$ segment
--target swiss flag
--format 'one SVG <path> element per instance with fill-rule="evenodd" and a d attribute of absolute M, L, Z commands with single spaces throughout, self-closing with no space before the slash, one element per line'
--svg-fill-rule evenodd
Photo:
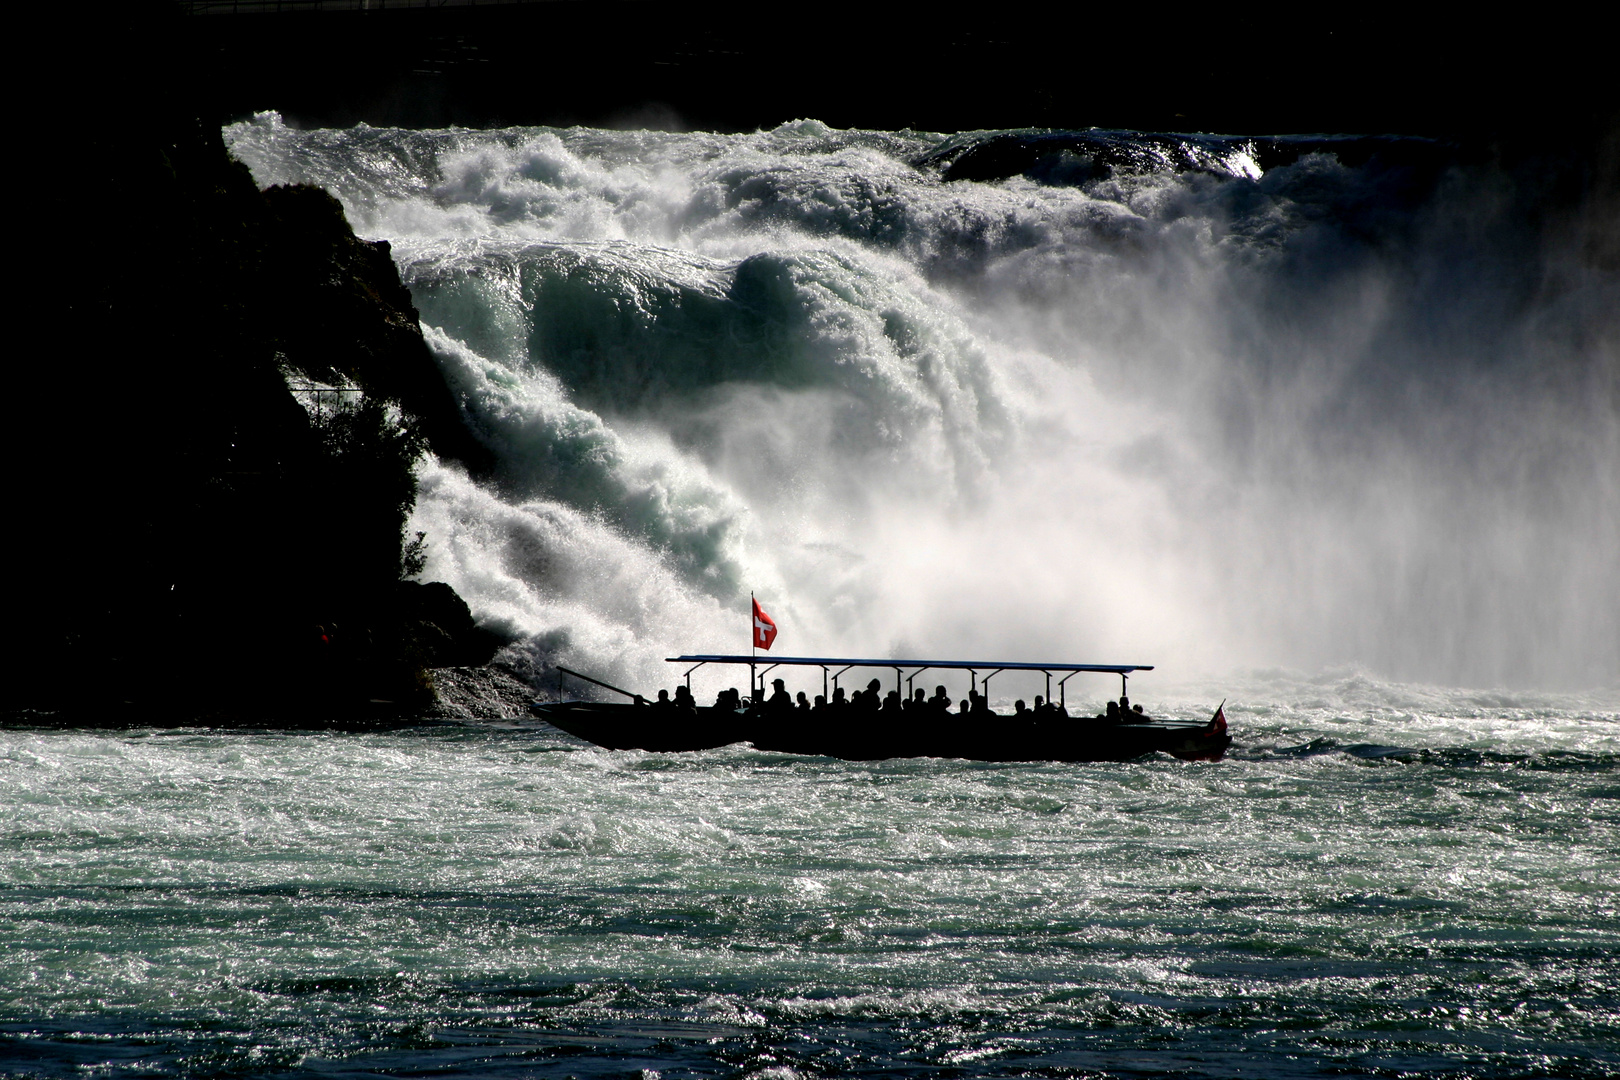
<path fill-rule="evenodd" d="M 1206 730 L 1208 736 L 1224 735 L 1227 731 L 1227 721 L 1224 715 L 1224 699 L 1212 717 Z"/>
<path fill-rule="evenodd" d="M 756 647 L 769 650 L 777 634 L 777 628 L 773 620 L 761 607 L 755 598 L 752 602 L 753 626 L 753 643 Z"/>

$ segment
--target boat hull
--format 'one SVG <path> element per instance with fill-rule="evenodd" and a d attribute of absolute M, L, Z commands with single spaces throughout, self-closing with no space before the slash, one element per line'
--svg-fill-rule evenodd
<path fill-rule="evenodd" d="M 530 707 L 533 714 L 571 735 L 604 748 L 619 750 L 635 749 L 659 752 L 688 752 L 712 749 L 745 740 L 745 716 L 714 709 L 698 709 L 696 719 L 671 711 L 660 711 L 649 707 L 625 704 L 586 702 L 536 703 Z"/>
<path fill-rule="evenodd" d="M 796 712 L 781 718 L 702 707 L 693 715 L 628 704 L 564 702 L 534 704 L 533 714 L 576 737 L 607 749 L 635 749 L 658 752 L 691 752 L 747 741 L 760 750 L 857 760 L 878 760 L 909 757 L 943 757 L 990 761 L 1126 761 L 1154 753 L 1166 753 L 1183 760 L 1220 760 L 1232 740 L 1216 726 L 1166 723 L 1109 724 L 1081 717 L 1027 722 L 1000 716 L 992 718 L 993 733 L 977 717 L 965 725 L 958 715 L 916 723 L 908 718 L 898 724 L 886 724 L 882 717 L 849 717 L 842 723 L 805 720 Z"/>

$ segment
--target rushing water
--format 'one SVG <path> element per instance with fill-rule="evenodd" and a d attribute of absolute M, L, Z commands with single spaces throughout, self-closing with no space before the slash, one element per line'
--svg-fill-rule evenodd
<path fill-rule="evenodd" d="M 1151 662 L 1182 677 L 1277 665 L 1312 670 L 1355 664 L 1405 681 L 1580 688 L 1613 683 L 1620 650 L 1620 412 L 1614 405 L 1620 283 L 1599 255 L 1620 223 L 1559 154 L 1514 163 L 1425 140 L 1260 140 L 1106 132 L 938 134 L 832 130 L 811 120 L 742 135 L 525 128 L 491 131 L 293 130 L 269 113 L 225 132 L 260 183 L 318 182 L 339 196 L 358 232 L 390 241 L 441 370 L 500 467 L 476 481 L 451 465 L 427 464 L 413 528 L 427 534 L 428 577 L 450 582 L 485 620 L 512 629 L 542 671 L 554 661 L 643 686 L 667 680 L 662 658 L 680 652 L 738 652 L 747 642 L 750 591 L 776 616 L 789 654 Z"/>
<path fill-rule="evenodd" d="M 1356 674 L 1297 681 L 1274 675 L 1233 682 L 1234 754 L 1218 764 L 995 765 L 929 759 L 856 764 L 729 749 L 687 756 L 600 752 L 536 724 L 487 723 L 368 733 L 186 730 L 0 731 L 0 1067 L 17 1076 L 263 1075 L 788 1076 L 1620 1076 L 1620 707 L 1611 699 L 1471 694 L 1381 683 Z M 1196 716 L 1208 694 L 1176 690 L 1164 707 Z"/>

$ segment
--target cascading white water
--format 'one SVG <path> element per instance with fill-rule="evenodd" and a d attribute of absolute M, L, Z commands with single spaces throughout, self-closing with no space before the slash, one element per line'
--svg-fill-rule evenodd
<path fill-rule="evenodd" d="M 1522 227 L 1505 167 L 1460 161 L 1435 169 L 1344 162 L 1322 149 L 1264 170 L 1242 141 L 1195 143 L 1178 159 L 1137 136 L 1138 165 L 1031 179 L 949 180 L 927 159 L 948 141 L 928 134 L 833 131 L 808 120 L 749 135 L 526 129 L 495 131 L 295 131 L 268 113 L 225 132 L 260 183 L 316 182 L 341 198 L 358 233 L 390 239 L 433 349 L 473 428 L 500 459 L 496 476 L 475 482 L 453 464 L 427 463 L 413 526 L 429 535 L 428 578 L 451 582 L 482 618 L 524 634 L 522 652 L 648 686 L 668 682 L 667 654 L 745 649 L 750 589 L 784 627 L 778 650 L 801 655 L 946 654 L 1152 663 L 1191 675 L 1247 665 L 1363 665 L 1395 677 L 1462 684 L 1609 685 L 1620 668 L 1620 416 L 1614 395 L 1619 288 L 1581 244 L 1611 223 L 1572 216 Z"/>

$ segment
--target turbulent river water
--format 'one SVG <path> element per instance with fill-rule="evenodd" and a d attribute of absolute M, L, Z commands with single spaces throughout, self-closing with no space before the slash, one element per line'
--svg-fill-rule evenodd
<path fill-rule="evenodd" d="M 988 765 L 935 759 L 862 764 L 764 754 L 740 746 L 691 756 L 598 751 L 536 724 L 462 724 L 370 733 L 182 730 L 0 731 L 0 1066 L 13 1075 L 979 1076 L 1616 1076 L 1620 1065 L 1620 704 L 1569 696 L 1483 695 L 1388 684 L 1347 673 L 1308 681 L 1258 675 L 1226 685 L 1237 748 L 1219 764 Z M 1200 713 L 1207 688 L 1164 695 L 1170 712 Z"/>
<path fill-rule="evenodd" d="M 337 194 L 359 234 L 389 241 L 444 376 L 498 466 L 487 476 L 429 458 L 411 527 L 426 539 L 427 570 L 516 640 L 502 661 L 549 691 L 559 662 L 643 690 L 674 680 L 664 656 L 744 648 L 751 591 L 777 619 L 777 653 L 1159 664 L 1130 687 L 1151 713 L 1203 720 L 1223 697 L 1237 745 L 1219 763 L 985 764 L 927 759 L 855 764 L 729 748 L 690 756 L 598 751 L 535 722 L 468 722 L 379 731 L 0 729 L 0 1073 L 30 1076 L 1325 1076 L 1620 1076 L 1620 422 L 1611 377 L 1620 287 L 1596 256 L 1613 214 L 1579 195 L 1581 170 L 1408 138 L 1264 140 L 1103 132 L 848 132 L 805 121 L 744 135 L 534 129 L 297 131 L 267 113 L 224 132 L 259 183 L 315 182 Z M 1043 689 L 1008 672 L 996 679 L 996 706 Z M 1079 679 L 1066 696 L 1091 711 L 1114 685 Z M 706 668 L 693 681 L 704 703 L 728 680 Z M 1567 693 L 1434 686 L 1567 687 Z"/>

